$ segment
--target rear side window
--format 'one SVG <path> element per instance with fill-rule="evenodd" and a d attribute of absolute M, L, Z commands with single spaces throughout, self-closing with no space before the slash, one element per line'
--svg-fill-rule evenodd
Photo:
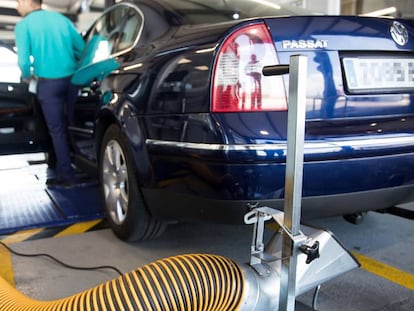
<path fill-rule="evenodd" d="M 104 60 L 122 53 L 130 48 L 132 48 L 138 40 L 143 26 L 143 15 L 138 11 L 130 6 L 124 5 L 118 5 L 107 12 L 97 20 L 86 36 L 86 47 L 81 66 L 83 66 Z"/>

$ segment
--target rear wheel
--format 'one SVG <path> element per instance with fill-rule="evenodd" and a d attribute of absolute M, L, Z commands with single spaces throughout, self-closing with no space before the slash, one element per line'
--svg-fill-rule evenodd
<path fill-rule="evenodd" d="M 104 204 L 109 224 L 116 235 L 121 239 L 127 241 L 135 241 L 151 239 L 161 234 L 165 229 L 165 224 L 151 216 L 146 207 L 137 183 L 137 177 L 135 172 L 134 165 L 127 143 L 120 130 L 116 125 L 111 125 L 105 133 L 102 143 L 100 155 L 100 178 Z"/>

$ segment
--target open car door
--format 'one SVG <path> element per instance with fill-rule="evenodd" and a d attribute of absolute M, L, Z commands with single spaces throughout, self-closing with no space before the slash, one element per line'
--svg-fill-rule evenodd
<path fill-rule="evenodd" d="M 21 74 L 17 64 L 17 55 L 11 44 L 0 41 L 0 154 L 10 154 L 47 151 L 50 144 L 49 136 L 38 104 L 34 95 L 29 93 L 27 84 L 21 82 Z"/>

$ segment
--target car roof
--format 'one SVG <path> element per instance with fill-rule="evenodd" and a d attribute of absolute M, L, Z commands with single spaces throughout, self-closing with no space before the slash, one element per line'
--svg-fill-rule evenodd
<path fill-rule="evenodd" d="M 134 3 L 139 7 L 141 5 L 152 7 L 157 10 L 163 10 L 165 17 L 174 24 L 204 24 L 217 23 L 257 17 L 276 16 L 307 15 L 314 15 L 319 13 L 294 7 L 276 4 L 270 1 L 258 0 L 227 0 L 225 1 L 219 0 L 138 0 L 133 1 L 124 1 L 119 3 Z"/>

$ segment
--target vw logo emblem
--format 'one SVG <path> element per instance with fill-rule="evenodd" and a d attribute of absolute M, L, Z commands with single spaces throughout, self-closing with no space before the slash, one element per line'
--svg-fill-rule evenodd
<path fill-rule="evenodd" d="M 393 39 L 398 45 L 403 46 L 408 42 L 408 32 L 404 25 L 396 21 L 394 21 L 391 26 L 390 29 L 390 33 Z"/>

